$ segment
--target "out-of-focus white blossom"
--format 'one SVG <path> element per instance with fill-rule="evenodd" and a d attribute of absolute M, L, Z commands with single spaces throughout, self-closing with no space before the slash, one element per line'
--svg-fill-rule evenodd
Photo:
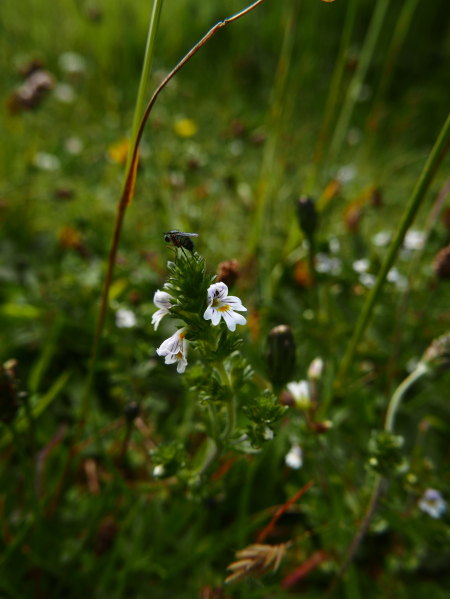
<path fill-rule="evenodd" d="M 355 271 L 359 273 L 363 273 L 367 271 L 370 265 L 370 263 L 368 259 L 367 258 L 363 258 L 355 261 L 352 266 Z"/>
<path fill-rule="evenodd" d="M 293 397 L 295 402 L 296 407 L 303 410 L 307 410 L 310 406 L 310 396 L 309 385 L 306 380 L 302 380 L 298 382 L 291 382 L 287 384 L 287 388 Z"/>
<path fill-rule="evenodd" d="M 293 444 L 290 450 L 285 457 L 285 464 L 290 468 L 296 470 L 301 468 L 303 464 L 303 453 L 301 447 L 297 444 Z"/>
<path fill-rule="evenodd" d="M 427 489 L 422 497 L 419 502 L 419 509 L 429 515 L 433 518 L 438 519 L 446 512 L 447 508 L 447 503 L 443 498 L 441 493 L 437 490 L 433 489 Z"/>
<path fill-rule="evenodd" d="M 115 316 L 116 320 L 116 326 L 119 328 L 131 328 L 135 326 L 137 322 L 135 314 L 130 310 L 122 308 L 117 311 Z"/>
<path fill-rule="evenodd" d="M 426 236 L 425 232 L 417 230 L 410 230 L 406 233 L 403 244 L 407 250 L 421 250 L 424 246 Z"/>
<path fill-rule="evenodd" d="M 311 380 L 316 380 L 320 379 L 321 375 L 322 375 L 324 363 L 322 359 L 318 357 L 313 360 L 310 365 L 308 371 L 308 378 Z"/>

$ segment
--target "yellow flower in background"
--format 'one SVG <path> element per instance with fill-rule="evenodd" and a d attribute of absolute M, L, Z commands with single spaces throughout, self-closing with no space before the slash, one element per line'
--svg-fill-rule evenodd
<path fill-rule="evenodd" d="M 130 143 L 129 139 L 125 138 L 111 144 L 108 148 L 108 157 L 114 162 L 121 165 L 125 165 L 127 159 Z"/>
<path fill-rule="evenodd" d="M 174 130 L 177 135 L 184 138 L 187 138 L 195 135 L 198 129 L 197 124 L 191 119 L 180 119 L 175 122 L 174 126 Z"/>

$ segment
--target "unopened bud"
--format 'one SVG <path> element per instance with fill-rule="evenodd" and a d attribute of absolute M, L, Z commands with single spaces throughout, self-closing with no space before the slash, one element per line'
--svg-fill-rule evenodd
<path fill-rule="evenodd" d="M 267 366 L 268 376 L 273 385 L 279 386 L 283 386 L 291 379 L 295 364 L 295 352 L 296 348 L 294 339 L 290 328 L 286 325 L 279 325 L 271 330 L 268 338 L 267 359 Z"/>
<path fill-rule="evenodd" d="M 437 254 L 433 262 L 433 269 L 436 276 L 441 279 L 450 279 L 450 245 L 440 250 Z"/>
<path fill-rule="evenodd" d="M 19 408 L 19 404 L 18 400 L 19 396 L 18 389 L 18 383 L 15 374 L 15 369 L 18 363 L 14 360 L 10 360 L 2 365 L 0 362 L 0 421 L 7 424 L 13 421 Z"/>
<path fill-rule="evenodd" d="M 218 265 L 216 282 L 224 282 L 229 288 L 233 285 L 239 277 L 239 263 L 236 259 L 232 259 L 223 262 Z"/>
<path fill-rule="evenodd" d="M 322 359 L 320 358 L 315 358 L 311 363 L 308 370 L 308 378 L 311 380 L 318 380 L 321 378 L 323 370 L 324 363 Z"/>
<path fill-rule="evenodd" d="M 124 414 L 126 418 L 129 423 L 132 423 L 137 416 L 139 415 L 140 409 L 139 405 L 135 402 L 131 402 L 126 406 L 124 410 Z"/>
<path fill-rule="evenodd" d="M 450 367 L 450 333 L 446 333 L 433 341 L 424 354 L 421 361 L 423 363 L 432 370 L 437 372 L 445 370 Z"/>
<path fill-rule="evenodd" d="M 318 422 L 312 422 L 311 424 L 311 428 L 318 434 L 323 434 L 327 432 L 333 427 L 333 423 L 329 420 L 324 420 L 326 421 Z"/>
<path fill-rule="evenodd" d="M 297 211 L 300 227 L 308 239 L 312 238 L 316 230 L 318 223 L 318 215 L 315 206 L 314 201 L 310 198 L 306 196 L 301 196 L 297 201 Z"/>

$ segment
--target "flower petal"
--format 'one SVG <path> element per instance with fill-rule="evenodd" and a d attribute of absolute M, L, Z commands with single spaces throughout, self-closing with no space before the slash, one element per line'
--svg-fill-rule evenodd
<path fill-rule="evenodd" d="M 170 294 L 164 291 L 157 290 L 154 295 L 153 299 L 154 303 L 158 308 L 167 310 L 171 308 L 172 305 L 170 301 L 172 298 Z"/>
<path fill-rule="evenodd" d="M 245 325 L 247 321 L 243 316 L 230 310 L 221 313 L 226 323 L 226 324 L 230 331 L 235 332 L 237 324 Z"/>
<path fill-rule="evenodd" d="M 212 314 L 211 320 L 212 324 L 212 325 L 216 326 L 219 324 L 221 316 L 221 313 L 216 310 L 217 309 L 211 308 Z"/>
<path fill-rule="evenodd" d="M 230 296 L 226 297 L 226 302 L 233 310 L 242 311 L 248 311 L 246 310 L 248 309 L 243 306 L 241 301 L 238 297 L 234 296 Z"/>
<path fill-rule="evenodd" d="M 154 330 L 156 331 L 162 318 L 168 313 L 168 311 L 162 308 L 161 308 L 153 314 L 151 324 L 154 324 Z"/>

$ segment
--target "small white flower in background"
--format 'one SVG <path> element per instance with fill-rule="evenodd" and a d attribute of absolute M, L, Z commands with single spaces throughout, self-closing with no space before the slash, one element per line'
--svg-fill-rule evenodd
<path fill-rule="evenodd" d="M 119 309 L 116 313 L 116 326 L 119 328 L 131 328 L 135 326 L 137 322 L 135 314 L 131 310 L 125 309 Z"/>
<path fill-rule="evenodd" d="M 63 103 L 68 104 L 72 104 L 75 100 L 75 92 L 72 86 L 64 83 L 61 83 L 55 86 L 54 95 L 56 99 Z"/>
<path fill-rule="evenodd" d="M 297 408 L 305 410 L 310 407 L 310 398 L 309 385 L 306 380 L 302 380 L 298 382 L 292 382 L 287 384 L 287 388 L 293 397 Z"/>
<path fill-rule="evenodd" d="M 419 506 L 420 510 L 428 514 L 432 517 L 436 519 L 440 518 L 447 510 L 447 503 L 443 498 L 441 493 L 437 490 L 433 489 L 427 489 L 422 497 L 419 502 Z"/>
<path fill-rule="evenodd" d="M 204 320 L 210 320 L 215 327 L 219 323 L 222 316 L 227 326 L 230 331 L 235 332 L 237 324 L 245 325 L 247 321 L 242 315 L 236 313 L 235 310 L 240 311 L 247 311 L 238 297 L 232 296 L 228 296 L 228 287 L 224 283 L 220 282 L 211 285 L 207 291 L 207 300 L 208 306 L 204 314 Z"/>
<path fill-rule="evenodd" d="M 177 363 L 177 372 L 181 374 L 185 371 L 187 364 L 187 360 L 185 356 L 186 352 L 186 344 L 184 340 L 187 333 L 186 327 L 183 327 L 174 333 L 169 339 L 165 340 L 162 344 L 155 352 L 160 356 L 165 357 L 165 364 Z"/>
<path fill-rule="evenodd" d="M 303 453 L 301 447 L 297 444 L 293 444 L 290 450 L 285 457 L 285 464 L 290 468 L 296 470 L 301 468 L 303 464 Z"/>
<path fill-rule="evenodd" d="M 65 52 L 59 56 L 58 62 L 61 69 L 66 72 L 72 74 L 82 74 L 86 70 L 86 66 L 85 59 L 79 54 L 72 52 Z"/>
<path fill-rule="evenodd" d="M 68 153 L 72 155 L 78 155 L 83 151 L 84 147 L 84 145 L 81 139 L 77 137 L 70 137 L 66 139 L 65 144 L 65 148 Z"/>
<path fill-rule="evenodd" d="M 376 277 L 373 275 L 369 273 L 362 273 L 359 277 L 359 281 L 364 285 L 369 288 L 375 287 L 374 286 L 376 282 Z"/>
<path fill-rule="evenodd" d="M 356 177 L 357 173 L 357 167 L 353 164 L 349 164 L 341 167 L 338 171 L 335 177 L 342 183 L 346 183 L 352 180 Z"/>
<path fill-rule="evenodd" d="M 426 238 L 425 232 L 416 230 L 410 230 L 406 233 L 403 244 L 407 250 L 419 250 L 423 248 L 425 243 L 425 236 Z"/>
<path fill-rule="evenodd" d="M 405 290 L 408 286 L 408 281 L 406 277 L 400 274 L 400 273 L 396 267 L 390 269 L 387 275 L 387 280 L 392 283 L 393 283 L 401 290 Z"/>
<path fill-rule="evenodd" d="M 338 238 L 331 238 L 329 241 L 329 247 L 331 252 L 334 253 L 339 253 L 341 246 L 340 242 Z"/>
<path fill-rule="evenodd" d="M 265 427 L 263 435 L 265 441 L 269 441 L 273 439 L 274 435 L 273 430 L 268 427 Z"/>
<path fill-rule="evenodd" d="M 169 310 L 172 306 L 170 301 L 172 298 L 170 294 L 164 291 L 157 290 L 154 295 L 153 299 L 154 303 L 159 309 L 153 314 L 151 324 L 155 325 L 154 326 L 154 330 L 156 331 L 158 327 L 160 322 L 165 315 L 168 314 Z"/>
<path fill-rule="evenodd" d="M 386 231 L 380 231 L 382 232 L 377 233 L 372 239 L 373 244 L 378 247 L 384 247 L 384 246 L 388 245 L 391 239 L 391 233 Z"/>
<path fill-rule="evenodd" d="M 315 358 L 311 363 L 308 370 L 308 378 L 311 380 L 316 380 L 320 379 L 321 376 L 323 371 L 324 363 L 322 359 L 320 358 Z"/>
<path fill-rule="evenodd" d="M 157 465 L 153 470 L 153 477 L 158 478 L 162 477 L 165 473 L 165 470 L 163 465 Z"/>
<path fill-rule="evenodd" d="M 368 259 L 364 258 L 358 260 L 354 262 L 352 266 L 355 271 L 359 273 L 363 273 L 367 271 L 370 265 L 370 263 Z"/>
<path fill-rule="evenodd" d="M 326 254 L 320 253 L 316 255 L 315 262 L 315 270 L 320 273 L 329 273 L 335 276 L 340 274 L 342 269 L 342 261 L 338 258 L 331 258 Z"/>
<path fill-rule="evenodd" d="M 60 169 L 60 162 L 57 156 L 48 153 L 42 152 L 38 152 L 34 157 L 33 162 L 34 166 L 42 170 L 53 171 Z"/>

